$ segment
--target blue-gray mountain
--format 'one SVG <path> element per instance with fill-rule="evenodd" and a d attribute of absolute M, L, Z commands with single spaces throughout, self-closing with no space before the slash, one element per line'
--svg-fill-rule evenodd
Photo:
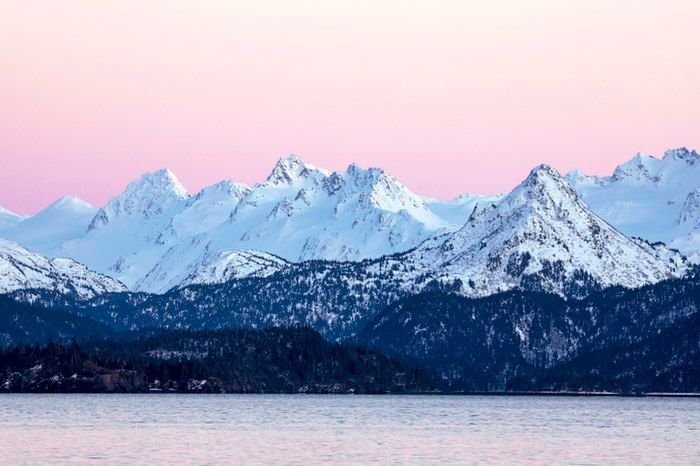
<path fill-rule="evenodd" d="M 620 381 L 620 374 L 601 372 L 600 366 L 594 366 L 590 372 L 598 376 L 594 385 L 582 383 L 589 380 L 579 374 L 580 386 L 566 385 L 570 390 L 611 389 L 642 391 L 663 386 L 665 391 L 697 391 L 698 368 L 695 362 L 700 335 L 696 317 L 700 308 L 700 274 L 695 270 L 684 279 L 673 279 L 635 289 L 618 288 L 591 289 L 583 299 L 565 299 L 557 295 L 516 290 L 480 298 L 468 298 L 454 293 L 438 281 L 427 287 L 432 290 L 413 295 L 392 289 L 389 281 L 378 279 L 369 293 L 352 290 L 328 263 L 306 264 L 306 273 L 280 273 L 264 278 L 246 278 L 220 285 L 194 286 L 161 295 L 107 294 L 84 302 L 42 292 L 16 292 L 13 297 L 48 306 L 61 317 L 73 315 L 77 322 L 108 326 L 113 333 L 148 333 L 164 328 L 221 329 L 233 327 L 254 327 L 310 325 L 332 340 L 354 341 L 377 348 L 387 353 L 417 360 L 433 373 L 443 389 L 477 391 L 522 387 L 528 375 L 548 382 L 542 375 L 602 352 L 613 358 L 644 345 L 653 349 L 627 361 L 629 368 L 657 367 L 656 377 L 642 371 L 639 377 L 630 376 L 630 370 L 623 371 L 626 379 Z M 681 329 L 690 343 L 678 345 L 679 352 L 657 351 L 656 345 L 669 345 L 659 335 L 675 335 Z M 22 322 L 23 329 L 5 334 L 43 335 L 48 333 L 30 319 Z M 677 373 L 660 382 L 658 378 L 677 369 Z"/>

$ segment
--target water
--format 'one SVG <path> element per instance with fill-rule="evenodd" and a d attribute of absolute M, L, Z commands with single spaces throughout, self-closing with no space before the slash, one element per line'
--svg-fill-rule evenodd
<path fill-rule="evenodd" d="M 192 463 L 198 464 L 267 463 L 309 464 L 314 463 L 435 463 L 676 464 L 700 464 L 700 400 L 683 398 L 411 396 L 212 395 L 0 395 L 0 464 L 72 463 L 135 464 Z"/>

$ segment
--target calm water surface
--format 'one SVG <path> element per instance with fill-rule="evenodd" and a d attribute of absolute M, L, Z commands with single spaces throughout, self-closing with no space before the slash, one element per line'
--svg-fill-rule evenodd
<path fill-rule="evenodd" d="M 0 395 L 0 464 L 72 463 L 76 464 L 269 463 L 305 464 L 314 463 L 457 463 L 654 464 L 700 464 L 700 399 L 678 398 L 508 397 L 444 396 L 176 395 Z"/>

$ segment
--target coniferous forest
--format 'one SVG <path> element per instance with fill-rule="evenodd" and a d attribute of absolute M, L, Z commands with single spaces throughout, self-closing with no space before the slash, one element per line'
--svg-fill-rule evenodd
<path fill-rule="evenodd" d="M 185 330 L 157 332 L 150 336 L 127 340 L 107 339 L 61 342 L 13 347 L 0 352 L 0 390 L 14 392 L 132 392 L 159 391 L 213 393 L 395 393 L 431 391 L 435 388 L 431 379 L 423 369 L 361 346 L 327 342 L 316 332 L 307 328 L 285 328 L 189 331 Z"/>

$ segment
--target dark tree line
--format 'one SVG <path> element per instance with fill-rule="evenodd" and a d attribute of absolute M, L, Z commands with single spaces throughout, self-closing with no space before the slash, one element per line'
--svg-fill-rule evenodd
<path fill-rule="evenodd" d="M 309 328 L 238 329 L 217 331 L 161 331 L 151 336 L 128 340 L 105 339 L 65 343 L 16 347 L 0 352 L 0 386 L 11 391 L 142 391 L 151 389 L 193 392 L 310 393 L 383 393 L 431 391 L 434 387 L 431 379 L 419 367 L 359 346 L 327 342 L 316 332 Z"/>

